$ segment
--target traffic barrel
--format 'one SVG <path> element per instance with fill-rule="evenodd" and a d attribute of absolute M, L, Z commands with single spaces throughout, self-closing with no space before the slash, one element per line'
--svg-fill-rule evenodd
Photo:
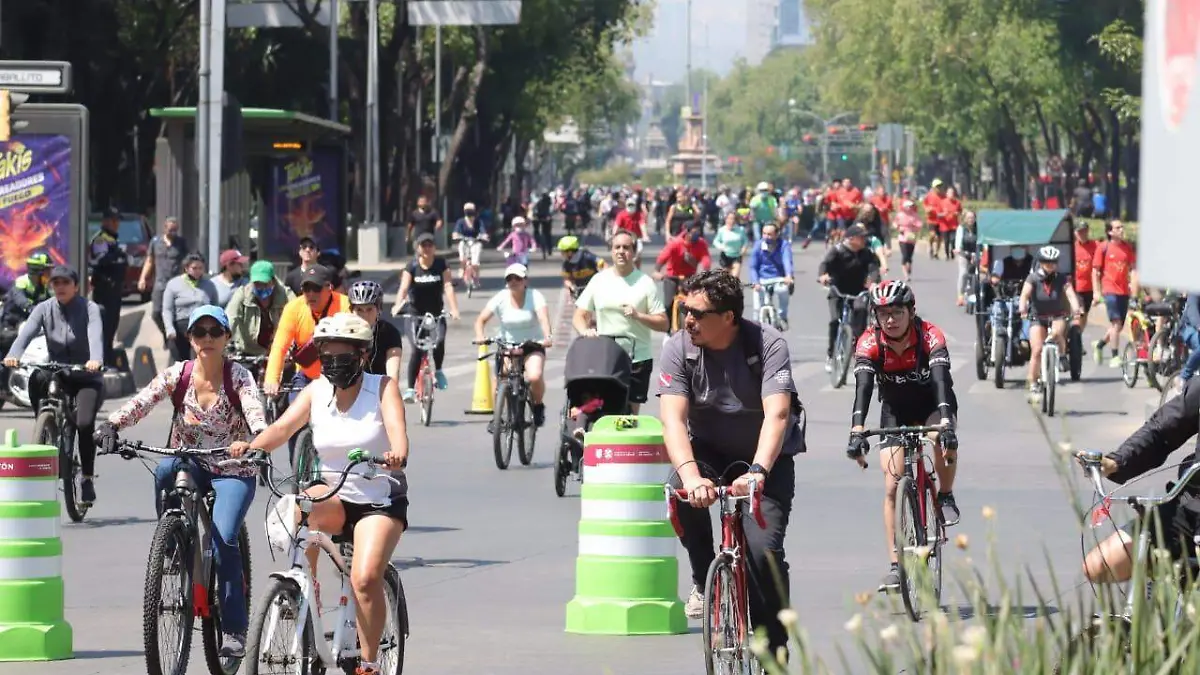
<path fill-rule="evenodd" d="M 623 635 L 681 634 L 687 631 L 687 622 L 678 593 L 677 538 L 667 516 L 663 486 L 672 469 L 663 442 L 661 422 L 651 416 L 607 416 L 599 419 L 585 437 L 584 482 L 581 488 L 581 517 L 579 525 L 579 553 L 576 565 L 576 595 L 566 607 L 566 632 L 586 634 Z"/>
<path fill-rule="evenodd" d="M 491 376 L 491 360 L 485 357 L 488 353 L 488 347 L 480 344 L 479 351 L 479 357 L 473 390 L 471 408 L 463 412 L 466 414 L 493 415 L 493 392 Z"/>
<path fill-rule="evenodd" d="M 71 626 L 64 620 L 64 586 L 62 576 L 62 545 L 60 537 L 60 507 L 58 499 L 59 464 L 57 447 L 42 445 L 19 446 L 16 430 L 8 430 L 4 444 L 0 448 L 0 661 L 38 661 L 67 659 L 73 656 Z"/>

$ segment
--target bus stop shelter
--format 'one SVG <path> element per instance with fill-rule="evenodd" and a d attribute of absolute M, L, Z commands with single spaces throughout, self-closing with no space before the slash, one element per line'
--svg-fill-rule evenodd
<path fill-rule="evenodd" d="M 234 246 L 257 258 L 280 262 L 293 260 L 301 237 L 312 237 L 322 249 L 335 247 L 345 251 L 347 242 L 348 208 L 348 140 L 351 130 L 346 125 L 298 112 L 263 108 L 243 108 L 243 169 L 222 183 L 220 248 Z M 193 242 L 199 241 L 198 184 L 195 137 L 196 107 L 152 108 L 148 114 L 163 121 L 164 133 L 157 141 L 155 155 L 156 209 L 159 221 L 168 216 L 178 217 L 183 235 Z"/>

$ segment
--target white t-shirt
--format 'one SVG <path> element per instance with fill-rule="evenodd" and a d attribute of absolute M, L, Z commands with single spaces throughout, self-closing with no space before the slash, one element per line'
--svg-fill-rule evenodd
<path fill-rule="evenodd" d="M 598 333 L 602 335 L 626 336 L 633 339 L 632 362 L 637 363 L 652 359 L 651 347 L 652 329 L 640 321 L 624 316 L 622 305 L 631 305 L 640 312 L 653 315 L 666 313 L 657 285 L 651 277 L 636 269 L 624 277 L 617 274 L 615 268 L 610 267 L 594 275 L 577 301 L 576 306 L 594 314 Z M 616 341 L 628 351 L 629 345 L 627 340 Z"/>
<path fill-rule="evenodd" d="M 516 307 L 513 302 L 511 292 L 507 289 L 502 290 L 490 299 L 485 308 L 490 310 L 497 316 L 500 322 L 499 337 L 507 342 L 522 343 L 529 341 L 540 341 L 546 338 L 537 317 L 537 312 L 547 306 L 544 297 L 539 291 L 527 288 L 521 307 Z"/>

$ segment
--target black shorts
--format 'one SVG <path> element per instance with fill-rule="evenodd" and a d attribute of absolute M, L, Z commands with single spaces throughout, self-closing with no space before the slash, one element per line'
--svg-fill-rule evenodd
<path fill-rule="evenodd" d="M 901 252 L 901 260 L 902 264 L 912 264 L 915 248 L 915 242 L 899 242 L 899 248 Z"/>
<path fill-rule="evenodd" d="M 1194 546 L 1193 537 L 1197 534 L 1200 523 L 1200 515 L 1191 508 L 1185 508 L 1184 503 L 1194 503 L 1197 497 L 1184 494 L 1177 500 L 1163 504 L 1157 508 L 1158 519 L 1166 542 L 1159 542 L 1158 527 L 1154 519 L 1145 521 L 1149 527 L 1151 548 L 1163 547 L 1170 553 L 1171 559 L 1177 561 L 1188 557 Z M 1134 539 L 1138 521 L 1136 519 L 1123 524 L 1120 529 Z"/>
<path fill-rule="evenodd" d="M 533 354 L 540 354 L 544 357 L 546 352 L 546 348 L 541 342 L 533 341 L 527 341 L 521 345 L 521 349 L 526 357 Z M 495 373 L 497 376 L 501 375 L 504 359 L 497 354 L 495 361 Z"/>
<path fill-rule="evenodd" d="M 407 496 L 393 496 L 390 505 L 384 507 L 373 504 L 365 504 L 341 501 L 345 514 L 345 521 L 342 531 L 335 537 L 340 541 L 353 542 L 353 534 L 356 524 L 365 518 L 372 515 L 383 515 L 400 521 L 406 531 L 408 527 L 407 511 L 409 503 Z"/>
<path fill-rule="evenodd" d="M 721 267 L 726 268 L 731 267 L 735 262 L 739 264 L 742 260 L 742 256 L 730 257 L 723 253 L 719 253 L 719 258 Z"/>
<path fill-rule="evenodd" d="M 1094 298 L 1094 292 L 1090 291 L 1086 292 L 1077 292 L 1077 296 L 1079 299 L 1081 309 L 1084 315 L 1088 314 L 1093 304 Z"/>
<path fill-rule="evenodd" d="M 648 402 L 648 391 L 653 370 L 653 360 L 645 360 L 645 361 L 634 363 L 631 370 L 629 398 L 629 403 L 640 404 Z"/>
<path fill-rule="evenodd" d="M 925 426 L 939 423 L 942 416 L 935 401 L 930 398 L 919 397 L 901 404 L 892 404 L 886 401 L 882 402 L 880 412 L 880 428 L 886 428 L 904 426 Z M 951 390 L 949 416 L 953 423 L 957 416 L 957 403 L 955 394 Z M 899 444 L 899 438 L 889 436 L 880 440 L 885 447 Z"/>

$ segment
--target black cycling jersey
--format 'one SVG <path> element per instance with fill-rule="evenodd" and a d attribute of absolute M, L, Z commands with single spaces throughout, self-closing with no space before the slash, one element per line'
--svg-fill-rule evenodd
<path fill-rule="evenodd" d="M 852 418 L 852 425 L 863 425 L 868 412 L 875 382 L 879 381 L 879 395 L 881 402 L 895 410 L 910 411 L 904 424 L 914 418 L 922 420 L 941 407 L 944 418 L 948 418 L 956 412 L 956 400 L 954 396 L 949 353 L 945 334 L 936 326 L 915 316 L 910 331 L 911 345 L 900 355 L 884 343 L 880 328 L 867 329 L 858 339 L 855 355 L 855 370 L 856 392 Z"/>
<path fill-rule="evenodd" d="M 412 282 L 409 288 L 409 295 L 413 312 L 421 314 L 430 313 L 438 315 L 443 311 L 444 303 L 444 273 L 448 268 L 446 261 L 441 257 L 435 257 L 428 268 L 421 266 L 419 259 L 413 259 L 405 269 L 412 277 Z"/>
<path fill-rule="evenodd" d="M 1030 308 L 1035 316 L 1042 318 L 1060 317 L 1068 312 L 1069 306 L 1066 295 L 1065 288 L 1069 280 L 1066 274 L 1056 273 L 1052 275 L 1045 275 L 1039 269 L 1030 273 L 1025 282 L 1031 284 L 1033 290 L 1030 300 Z"/>
<path fill-rule="evenodd" d="M 386 375 L 387 352 L 394 348 L 402 348 L 403 342 L 399 329 L 383 317 L 375 324 L 373 343 L 370 358 L 366 372 L 372 374 Z"/>
<path fill-rule="evenodd" d="M 597 256 L 588 250 L 579 250 L 578 255 L 564 261 L 562 265 L 562 271 L 563 277 L 573 282 L 579 288 L 585 287 L 590 280 L 600 269 L 600 262 Z"/>

